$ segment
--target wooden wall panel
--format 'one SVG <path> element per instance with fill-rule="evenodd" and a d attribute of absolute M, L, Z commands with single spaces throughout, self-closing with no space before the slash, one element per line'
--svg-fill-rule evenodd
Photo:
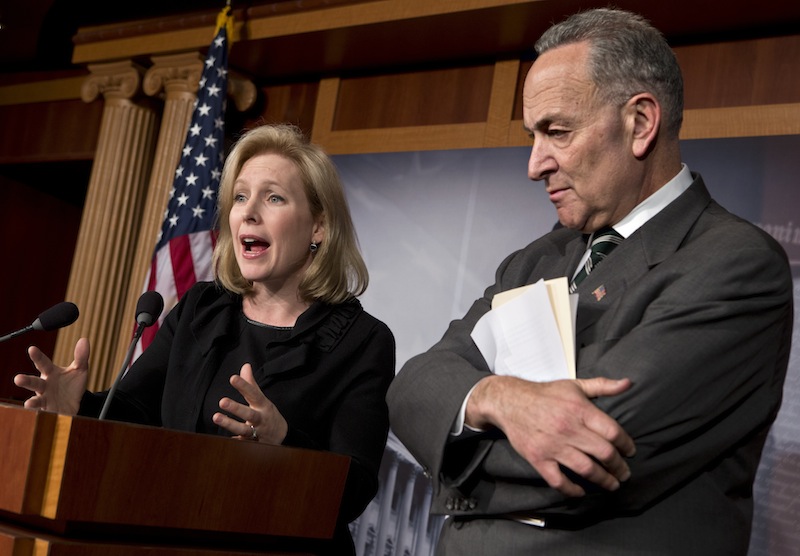
<path fill-rule="evenodd" d="M 333 125 L 334 131 L 486 122 L 487 118 L 494 71 L 494 64 L 485 65 L 416 71 L 371 76 L 342 78 L 339 87 Z"/>
<path fill-rule="evenodd" d="M 0 107 L 0 164 L 53 161 L 82 160 L 91 160 L 94 156 L 102 112 L 102 102 L 85 103 L 78 98 L 48 102 L 6 105 Z"/>
<path fill-rule="evenodd" d="M 800 35 L 792 36 L 676 47 L 675 51 L 684 74 L 686 109 L 696 109 L 791 103 L 800 102 Z"/>
<path fill-rule="evenodd" d="M 306 133 L 310 134 L 313 128 L 319 83 L 315 81 L 270 85 L 262 87 L 259 92 L 257 106 L 246 114 L 242 129 L 248 129 L 266 123 L 292 123 L 303 129 Z M 236 126 L 237 115 L 228 110 L 227 118 Z M 235 136 L 240 130 L 234 127 L 228 129 L 228 134 Z"/>

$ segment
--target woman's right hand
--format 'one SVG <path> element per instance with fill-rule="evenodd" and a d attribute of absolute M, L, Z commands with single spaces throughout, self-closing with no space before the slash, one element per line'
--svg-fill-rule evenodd
<path fill-rule="evenodd" d="M 57 366 L 40 350 L 32 345 L 28 350 L 29 357 L 38 371 L 40 376 L 19 374 L 14 377 L 14 384 L 35 394 L 23 403 L 26 408 L 39 409 L 69 415 L 77 414 L 81 400 L 86 388 L 88 376 L 89 343 L 87 338 L 82 338 L 76 343 L 73 362 L 66 368 Z"/>

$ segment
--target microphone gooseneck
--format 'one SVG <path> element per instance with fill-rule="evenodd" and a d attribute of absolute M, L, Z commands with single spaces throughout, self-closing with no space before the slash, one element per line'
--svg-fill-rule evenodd
<path fill-rule="evenodd" d="M 120 370 L 117 375 L 113 384 L 107 395 L 99 416 L 100 420 L 104 420 L 107 414 L 112 400 L 115 394 L 120 381 L 131 362 L 136 345 L 140 339 L 145 328 L 154 325 L 163 310 L 164 302 L 162 297 L 157 291 L 147 291 L 141 295 L 137 302 L 136 311 L 136 317 L 137 327 Z"/>

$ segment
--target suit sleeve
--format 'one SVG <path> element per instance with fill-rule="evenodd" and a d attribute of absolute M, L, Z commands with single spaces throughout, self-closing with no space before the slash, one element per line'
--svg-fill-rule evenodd
<path fill-rule="evenodd" d="M 522 258 L 516 253 L 509 256 L 499 267 L 496 274 L 497 282 L 486 290 L 483 297 L 475 301 L 464 317 L 451 323 L 441 340 L 426 352 L 411 358 L 403 367 L 390 387 L 388 399 L 392 429 L 430 476 L 449 485 L 457 485 L 472 473 L 490 446 L 491 435 L 465 434 L 457 440 L 450 435 L 452 426 L 469 391 L 478 381 L 491 373 L 482 355 L 471 338 L 471 332 L 477 322 L 491 307 L 491 300 L 495 292 L 510 288 L 499 286 L 509 267 L 515 267 Z"/>

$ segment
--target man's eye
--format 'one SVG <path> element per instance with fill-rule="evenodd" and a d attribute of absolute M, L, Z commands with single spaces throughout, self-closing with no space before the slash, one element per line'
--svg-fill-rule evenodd
<path fill-rule="evenodd" d="M 548 135 L 552 137 L 561 137 L 567 134 L 567 130 L 557 129 L 552 129 L 548 130 Z"/>

